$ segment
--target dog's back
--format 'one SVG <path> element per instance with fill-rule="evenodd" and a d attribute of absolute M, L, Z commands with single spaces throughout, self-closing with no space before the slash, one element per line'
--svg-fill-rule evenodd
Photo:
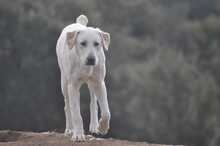
<path fill-rule="evenodd" d="M 57 42 L 56 50 L 57 49 L 63 49 L 64 47 L 65 42 L 66 38 L 67 31 L 68 32 L 70 32 L 80 30 L 86 29 L 87 24 L 88 22 L 88 18 L 84 15 L 80 15 L 78 18 L 77 16 L 76 23 L 73 23 L 67 26 L 63 29 Z"/>
<path fill-rule="evenodd" d="M 78 18 L 77 16 L 76 23 L 73 23 L 65 27 L 62 31 L 58 39 L 56 46 L 56 52 L 58 60 L 58 63 L 61 70 L 62 71 L 60 72 L 65 71 L 64 65 L 63 64 L 67 65 L 68 64 L 66 59 L 68 54 L 68 50 L 67 52 L 68 47 L 66 42 L 67 38 L 67 33 L 69 32 L 78 31 L 86 29 L 87 24 L 88 22 L 88 18 L 84 15 L 80 15 Z"/>

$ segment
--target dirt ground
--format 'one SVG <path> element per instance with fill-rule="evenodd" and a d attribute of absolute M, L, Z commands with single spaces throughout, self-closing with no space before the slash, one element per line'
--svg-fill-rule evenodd
<path fill-rule="evenodd" d="M 50 132 L 35 133 L 31 132 L 13 131 L 7 130 L 3 130 L 5 131 L 0 131 L 0 146 L 169 146 L 167 145 L 154 144 L 150 144 L 143 142 L 134 142 L 122 140 L 110 139 L 99 138 L 95 138 L 91 136 L 87 136 L 87 141 L 83 142 L 74 142 L 70 140 L 70 137 L 65 137 L 62 133 Z"/>

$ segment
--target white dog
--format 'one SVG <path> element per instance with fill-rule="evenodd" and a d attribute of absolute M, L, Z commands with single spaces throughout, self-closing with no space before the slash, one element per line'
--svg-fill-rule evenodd
<path fill-rule="evenodd" d="M 90 124 L 89 129 L 91 133 L 103 134 L 107 133 L 109 128 L 110 114 L 107 98 L 106 88 L 104 80 L 106 72 L 105 63 L 105 58 L 104 49 L 107 51 L 110 43 L 110 37 L 109 33 L 104 32 L 97 28 L 87 27 L 88 20 L 86 16 L 81 15 L 76 19 L 76 23 L 71 24 L 64 28 L 57 42 L 56 50 L 58 61 L 59 66 L 61 71 L 61 85 L 62 91 L 65 101 L 65 110 L 66 124 L 65 135 L 72 135 L 72 140 L 77 141 L 84 141 L 85 139 L 83 124 L 82 118 L 80 112 L 80 96 L 79 89 L 83 83 L 87 83 L 88 87 L 90 91 L 91 100 L 90 107 Z M 98 122 L 98 110 L 97 99 L 101 110 L 101 117 Z"/>

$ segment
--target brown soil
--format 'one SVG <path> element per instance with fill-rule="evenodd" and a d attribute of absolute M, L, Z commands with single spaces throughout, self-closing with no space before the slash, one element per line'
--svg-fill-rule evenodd
<path fill-rule="evenodd" d="M 0 146 L 169 146 L 167 145 L 154 144 L 150 144 L 143 142 L 132 142 L 123 140 L 109 139 L 99 138 L 95 138 L 91 136 L 87 136 L 87 141 L 83 142 L 74 142 L 70 140 L 70 137 L 65 137 L 62 133 L 50 132 L 35 133 L 31 132 L 12 131 L 8 130 L 3 130 L 5 131 L 0 131 Z"/>

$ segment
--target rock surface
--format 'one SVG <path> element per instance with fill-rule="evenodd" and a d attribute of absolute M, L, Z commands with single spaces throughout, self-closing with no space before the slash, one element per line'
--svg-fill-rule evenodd
<path fill-rule="evenodd" d="M 171 146 L 171 145 L 151 144 L 150 144 L 143 142 L 133 142 L 124 140 L 110 139 L 99 138 L 95 138 L 91 136 L 87 136 L 87 141 L 83 142 L 75 142 L 71 141 L 69 137 L 65 137 L 62 133 L 50 132 L 44 132 L 40 133 L 28 132 L 17 131 L 3 130 L 5 131 L 0 131 L 0 146 Z"/>

